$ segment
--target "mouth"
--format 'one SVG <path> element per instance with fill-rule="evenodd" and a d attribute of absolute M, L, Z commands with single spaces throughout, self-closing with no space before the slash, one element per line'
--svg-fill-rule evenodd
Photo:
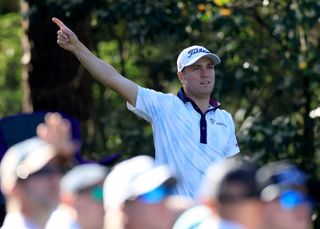
<path fill-rule="evenodd" d="M 210 84 L 210 81 L 204 81 L 199 83 L 201 84 L 199 85 L 206 85 Z"/>

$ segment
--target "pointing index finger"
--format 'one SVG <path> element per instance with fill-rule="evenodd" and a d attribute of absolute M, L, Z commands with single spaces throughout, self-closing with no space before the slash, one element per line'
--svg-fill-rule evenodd
<path fill-rule="evenodd" d="M 65 27 L 64 23 L 60 20 L 57 18 L 53 17 L 52 20 L 61 30 L 64 26 Z"/>

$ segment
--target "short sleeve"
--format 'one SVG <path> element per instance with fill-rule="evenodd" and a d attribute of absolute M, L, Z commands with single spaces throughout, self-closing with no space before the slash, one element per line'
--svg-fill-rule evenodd
<path fill-rule="evenodd" d="M 131 105 L 131 104 L 127 102 L 127 108 L 134 113 L 140 117 L 151 123 L 162 115 L 167 108 L 173 95 L 155 91 L 155 90 L 144 88 L 140 86 L 139 85 L 136 101 L 136 105 L 135 107 Z"/>

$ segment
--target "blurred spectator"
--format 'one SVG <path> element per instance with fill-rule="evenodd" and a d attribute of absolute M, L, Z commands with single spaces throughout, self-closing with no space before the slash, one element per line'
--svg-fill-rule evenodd
<path fill-rule="evenodd" d="M 247 229 L 256 229 L 260 226 L 263 213 L 264 204 L 259 197 L 264 184 L 255 177 L 259 167 L 254 163 L 239 159 L 237 160 L 231 159 L 216 166 L 212 166 L 207 175 L 213 179 L 218 183 L 212 182 L 213 190 L 212 197 L 214 197 L 216 201 L 216 207 L 218 214 L 223 218 L 238 223 Z M 217 179 L 217 174 L 221 174 L 220 180 Z"/>
<path fill-rule="evenodd" d="M 260 199 L 260 193 L 263 187 L 263 183 L 256 179 L 256 173 L 259 167 L 255 164 L 239 158 L 233 158 L 213 164 L 207 171 L 205 179 L 202 186 L 199 191 L 199 198 L 202 204 L 211 210 L 210 215 L 212 217 L 206 217 L 202 220 L 200 220 L 198 228 L 237 228 L 256 229 L 260 227 L 263 211 L 264 204 Z M 206 225 L 212 225 L 209 227 Z"/>
<path fill-rule="evenodd" d="M 60 204 L 56 211 L 55 210 L 49 221 L 47 228 L 56 229 L 56 228 L 63 229 L 81 228 L 82 229 L 99 229 L 103 228 L 104 223 L 103 193 L 103 183 L 107 174 L 107 168 L 101 165 L 94 163 L 90 164 L 85 164 L 77 165 L 65 174 L 61 180 L 60 185 Z"/>
<path fill-rule="evenodd" d="M 70 137 L 70 124 L 59 115 L 55 113 L 51 113 L 46 116 L 44 123 L 39 126 L 38 135 L 42 138 L 36 137 L 25 140 L 10 147 L 2 159 L 0 167 L 1 186 L 1 190 L 5 197 L 6 203 L 6 209 L 7 213 L 2 228 L 20 228 L 45 228 L 46 223 L 52 211 L 57 205 L 59 198 L 59 182 L 63 172 L 72 162 L 76 147 Z"/>
<path fill-rule="evenodd" d="M 33 138 L 24 141 L 13 146 L 7 151 L 2 160 L 0 169 L 1 175 L 1 188 L 6 200 L 7 213 L 2 228 L 44 228 L 50 214 L 57 204 L 59 199 L 59 183 L 63 170 L 63 160 L 61 160 L 61 155 L 58 155 L 56 150 L 48 143 L 38 138 Z"/>
<path fill-rule="evenodd" d="M 310 188 L 307 183 L 307 178 L 306 174 L 289 161 L 275 161 L 277 162 L 272 162 L 262 167 L 258 174 L 259 178 L 269 183 L 269 185 L 262 190 L 262 199 L 267 203 L 265 209 L 265 215 L 262 228 L 265 229 L 308 229 L 312 228 L 312 213 L 315 202 L 310 194 Z"/>
<path fill-rule="evenodd" d="M 172 195 L 166 198 L 166 208 L 168 209 L 170 217 L 170 223 L 171 221 L 170 228 L 170 229 L 174 226 L 177 220 L 178 219 L 187 211 L 192 208 L 196 206 L 197 203 L 192 199 L 190 197 L 178 195 Z"/>
<path fill-rule="evenodd" d="M 106 212 L 105 223 L 105 228 L 112 229 L 124 228 L 127 229 L 158 229 L 171 228 L 170 214 L 166 206 L 166 200 L 177 181 L 165 165 L 155 166 L 154 159 L 148 156 L 136 156 L 136 157 L 126 160 L 117 164 L 106 178 L 104 185 L 104 204 Z"/>

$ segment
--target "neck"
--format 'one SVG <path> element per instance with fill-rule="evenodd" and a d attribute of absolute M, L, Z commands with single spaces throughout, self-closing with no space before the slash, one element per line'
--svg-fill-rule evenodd
<path fill-rule="evenodd" d="M 198 98 L 188 95 L 187 94 L 188 98 L 189 98 L 198 106 L 202 113 L 205 113 L 208 109 L 209 107 L 210 97 L 204 98 Z"/>
<path fill-rule="evenodd" d="M 45 228 L 45 226 L 47 222 L 52 211 L 52 209 L 45 209 L 38 206 L 34 206 L 29 205 L 25 206 L 22 206 L 21 209 L 21 213 L 28 219 L 32 222 L 37 225 L 41 228 Z"/>
<path fill-rule="evenodd" d="M 34 207 L 35 206 L 26 205 L 17 200 L 18 199 L 12 198 L 14 199 L 7 200 L 7 212 L 10 213 L 17 213 L 22 215 L 26 220 L 35 225 L 39 226 L 39 228 L 45 228 L 45 226 L 51 212 L 51 211 L 46 210 Z"/>
<path fill-rule="evenodd" d="M 183 102 L 187 102 L 188 100 L 189 99 L 193 101 L 195 103 L 202 113 L 205 113 L 209 108 L 211 103 L 210 99 L 211 100 L 210 94 L 199 96 L 194 96 L 194 94 L 192 93 L 188 93 L 188 91 L 183 88 L 181 88 L 178 93 L 177 95 Z M 219 102 L 215 101 L 214 100 L 212 106 L 217 107 L 221 106 L 220 105 Z"/>

